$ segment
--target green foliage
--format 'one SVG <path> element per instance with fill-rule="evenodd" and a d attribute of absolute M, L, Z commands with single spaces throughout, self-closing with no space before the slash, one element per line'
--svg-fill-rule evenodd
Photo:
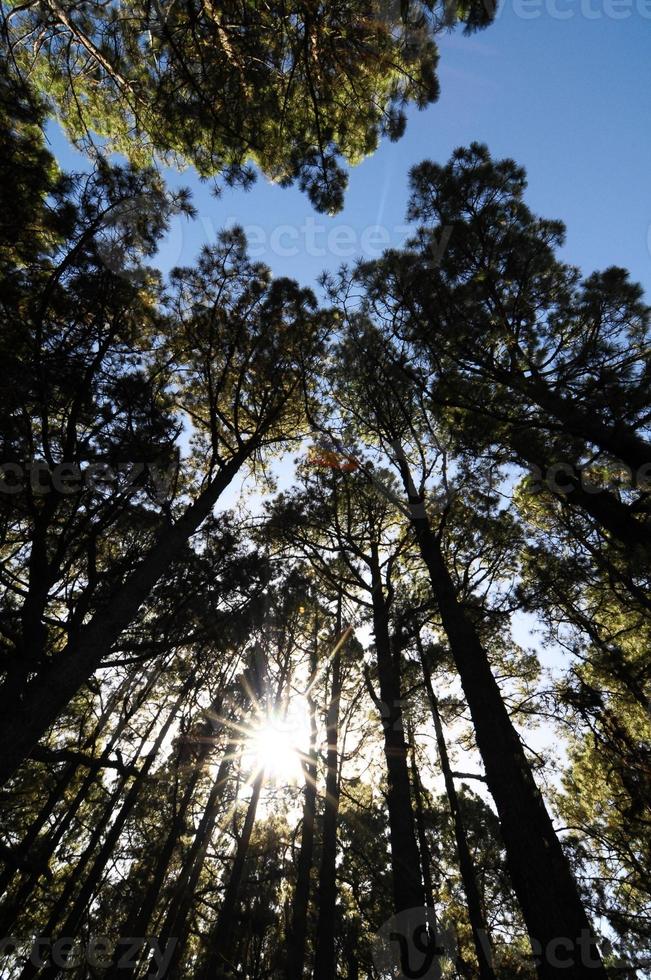
<path fill-rule="evenodd" d="M 355 163 L 375 149 L 382 134 L 397 140 L 405 128 L 405 107 L 411 102 L 423 107 L 438 97 L 436 33 L 459 18 L 470 31 L 487 25 L 495 12 L 477 0 L 450 6 L 424 0 L 411 4 L 375 0 L 285 3 L 131 0 L 116 7 L 99 3 L 19 4 L 5 12 L 11 54 L 46 98 L 72 139 L 90 147 L 97 137 L 141 166 L 157 154 L 194 165 L 202 176 L 223 173 L 228 182 L 250 182 L 252 163 L 281 186 L 297 182 L 318 210 L 334 212 L 341 208 L 347 179 L 339 161 Z M 38 34 L 36 54 L 28 40 Z"/>

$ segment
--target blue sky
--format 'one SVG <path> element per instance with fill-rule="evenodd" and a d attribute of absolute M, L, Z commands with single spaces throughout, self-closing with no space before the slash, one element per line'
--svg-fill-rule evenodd
<path fill-rule="evenodd" d="M 307 286 L 314 283 L 320 272 L 362 253 L 369 257 L 378 253 L 383 243 L 400 245 L 405 236 L 404 219 L 409 167 L 427 157 L 443 163 L 455 147 L 476 140 L 486 142 L 494 156 L 511 156 L 526 167 L 529 179 L 528 204 L 541 215 L 563 219 L 569 228 L 565 257 L 587 271 L 613 264 L 624 265 L 651 295 L 651 57 L 651 0 L 505 0 L 494 26 L 467 39 L 458 32 L 441 40 L 441 99 L 423 112 L 411 111 L 406 136 L 396 144 L 383 143 L 374 155 L 352 170 L 344 211 L 334 218 L 316 214 L 305 196 L 295 189 L 279 189 L 261 177 L 250 192 L 226 189 L 218 200 L 190 169 L 180 175 L 168 171 L 169 183 L 190 185 L 199 214 L 195 222 L 178 221 L 160 252 L 159 263 L 163 268 L 191 262 L 201 244 L 213 239 L 218 228 L 237 221 L 251 232 L 254 255 L 267 262 L 278 275 L 291 275 Z M 65 166 L 74 158 L 61 137 L 52 132 L 52 148 Z M 381 234 L 371 227 L 377 223 L 383 226 Z"/>

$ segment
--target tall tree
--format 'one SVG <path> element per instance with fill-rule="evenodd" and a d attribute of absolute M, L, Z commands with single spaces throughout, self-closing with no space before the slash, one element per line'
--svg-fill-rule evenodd
<path fill-rule="evenodd" d="M 407 514 L 431 583 L 432 590 L 469 707 L 490 790 L 498 811 L 513 881 L 533 945 L 539 976 L 546 979 L 560 975 L 553 951 L 560 937 L 572 932 L 570 957 L 577 976 L 605 975 L 574 880 L 520 740 L 507 711 L 472 610 L 460 594 L 445 553 L 445 531 L 450 525 L 450 481 L 447 486 L 448 503 L 433 517 L 428 492 L 441 450 L 428 413 L 422 411 L 422 395 L 409 381 L 386 370 L 394 360 L 391 339 L 372 326 L 351 316 L 347 341 L 339 348 L 338 372 L 342 406 L 351 425 L 356 424 L 381 450 L 386 448 L 402 482 Z M 402 446 L 408 437 L 414 447 L 412 463 Z"/>

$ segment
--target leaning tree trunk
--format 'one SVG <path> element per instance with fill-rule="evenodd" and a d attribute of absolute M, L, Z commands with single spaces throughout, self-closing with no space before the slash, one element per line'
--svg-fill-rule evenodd
<path fill-rule="evenodd" d="M 107 827 L 129 779 L 129 775 L 125 773 L 119 781 L 116 787 L 110 795 L 101 815 L 94 826 L 84 849 L 76 861 L 74 871 L 69 875 L 59 896 L 50 911 L 48 920 L 41 932 L 49 935 L 53 926 L 57 924 L 64 913 Z M 144 731 L 137 749 L 130 762 L 130 769 L 137 763 L 145 744 L 155 725 L 156 719 L 152 718 Z"/>
<path fill-rule="evenodd" d="M 543 458 L 544 454 L 538 447 L 533 448 L 530 436 L 523 432 L 511 434 L 510 442 L 516 455 L 539 475 L 543 483 L 557 499 L 567 506 L 582 510 L 592 518 L 595 522 L 634 555 L 643 556 L 646 561 L 651 560 L 651 527 L 634 517 L 629 507 L 623 503 L 611 492 L 603 487 L 596 492 L 585 489 L 574 467 L 568 472 L 559 472 L 557 480 L 563 480 L 563 487 L 559 484 L 558 489 L 552 488 L 545 480 L 545 474 L 549 472 L 553 464 L 551 460 Z"/>
<path fill-rule="evenodd" d="M 248 806 L 244 824 L 238 844 L 234 861 L 216 922 L 209 936 L 207 957 L 203 969 L 198 972 L 197 980 L 215 980 L 237 974 L 231 962 L 231 951 L 233 943 L 233 929 L 238 906 L 242 882 L 263 781 L 265 773 L 262 769 L 257 774 L 252 785 L 252 793 Z"/>
<path fill-rule="evenodd" d="M 237 756 L 241 740 L 241 727 L 233 719 L 225 725 L 232 729 L 198 826 L 177 878 L 168 903 L 168 908 L 159 937 L 159 948 L 167 949 L 171 940 L 175 943 L 164 974 L 159 976 L 159 980 L 164 976 L 175 977 L 182 958 L 189 929 L 189 920 L 196 889 L 222 804 L 222 800 L 234 760 Z M 243 699 L 240 709 L 244 711 L 252 695 L 256 697 L 259 685 L 255 678 L 255 671 L 246 671 L 241 680 Z M 122 970 L 119 975 L 121 980 L 128 980 L 135 972 Z M 155 972 L 160 968 L 152 959 L 149 972 Z"/>
<path fill-rule="evenodd" d="M 585 440 L 600 448 L 614 458 L 623 462 L 628 466 L 634 475 L 651 463 L 651 445 L 629 427 L 615 427 L 607 425 L 594 413 L 587 410 L 567 397 L 552 391 L 546 383 L 533 377 L 518 377 L 510 373 L 505 373 L 505 384 L 511 385 L 560 422 L 567 433 Z"/>
<path fill-rule="evenodd" d="M 422 871 L 425 900 L 426 906 L 431 909 L 435 908 L 430 849 L 427 839 L 423 788 L 417 764 L 415 740 L 412 728 L 410 724 L 407 730 L 412 776 L 412 781 L 414 789 L 415 817 Z"/>
<path fill-rule="evenodd" d="M 471 620 L 459 599 L 442 553 L 439 537 L 431 530 L 423 498 L 415 489 L 406 458 L 399 451 L 398 462 L 411 510 L 411 520 L 422 557 L 428 570 L 433 591 L 473 722 L 477 743 L 484 765 L 487 784 L 497 807 L 510 873 L 531 941 L 540 980 L 561 980 L 571 966 L 573 980 L 607 980 L 575 881 L 532 773 L 520 740 L 508 714 L 486 652 Z"/>
<path fill-rule="evenodd" d="M 0 896 L 6 892 L 15 876 L 17 870 L 24 870 L 22 881 L 0 911 L 0 935 L 10 934 L 16 919 L 43 874 L 47 873 L 49 862 L 61 839 L 67 831 L 79 807 L 86 797 L 89 789 L 103 765 L 109 758 L 112 750 L 131 717 L 139 707 L 156 679 L 152 676 L 139 696 L 139 702 L 128 715 L 124 712 L 101 753 L 93 762 L 93 766 L 82 780 L 76 794 L 67 806 L 61 819 L 51 822 L 57 807 L 73 784 L 79 765 L 76 759 L 68 762 L 61 773 L 38 814 L 27 830 L 21 842 L 7 857 L 7 866 L 0 877 Z M 81 744 L 80 749 L 82 753 L 92 748 L 100 736 L 116 705 L 134 683 L 134 676 L 129 676 L 110 698 L 93 730 Z M 51 821 L 49 832 L 42 841 L 37 841 L 40 831 Z"/>
<path fill-rule="evenodd" d="M 125 797 L 124 801 L 99 850 L 88 874 L 63 922 L 60 932 L 63 936 L 76 936 L 83 916 L 93 896 L 99 886 L 106 868 L 128 818 L 132 813 L 153 764 L 178 714 L 179 709 L 194 680 L 191 675 L 183 685 L 136 777 L 133 781 Z M 46 927 L 46 935 L 52 935 L 58 924 L 59 917 L 66 906 L 60 901 L 51 914 Z M 43 980 L 55 980 L 61 968 L 51 963 L 40 974 Z M 39 973 L 39 968 L 29 963 L 21 973 L 20 980 L 28 980 Z"/>
<path fill-rule="evenodd" d="M 187 814 L 202 773 L 202 765 L 209 748 L 207 740 L 201 747 L 194 770 L 190 774 L 181 798 L 175 812 L 163 844 L 148 875 L 144 893 L 136 895 L 133 905 L 118 930 L 118 935 L 127 937 L 132 936 L 137 937 L 150 935 L 150 925 L 154 910 L 159 897 L 172 859 L 180 844 L 181 837 L 186 826 Z M 103 980 L 124 980 L 133 975 L 134 970 L 130 968 L 118 967 L 118 956 L 114 954 L 111 966 Z"/>

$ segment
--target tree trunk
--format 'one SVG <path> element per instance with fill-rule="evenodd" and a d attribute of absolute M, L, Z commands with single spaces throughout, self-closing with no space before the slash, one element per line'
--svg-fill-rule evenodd
<path fill-rule="evenodd" d="M 317 755 L 316 748 L 317 732 L 316 705 L 312 698 L 308 696 L 310 712 L 310 742 L 308 759 L 303 761 L 305 781 L 302 821 L 301 842 L 297 865 L 297 876 L 293 902 L 293 913 L 287 939 L 287 965 L 286 972 L 287 980 L 303 980 L 305 961 L 305 948 L 307 928 L 307 919 L 310 891 L 310 876 L 312 867 L 317 793 Z M 316 637 L 310 675 L 316 675 Z"/>
<path fill-rule="evenodd" d="M 77 936 L 81 920 L 93 895 L 99 886 L 104 872 L 126 822 L 134 808 L 146 779 L 165 739 L 195 678 L 190 676 L 183 686 L 140 769 L 137 777 L 133 780 L 118 814 L 108 832 L 61 928 L 60 936 Z M 52 911 L 45 929 L 45 935 L 49 937 L 54 934 L 61 915 L 72 892 L 66 889 Z M 41 973 L 42 980 L 54 980 L 61 968 L 51 963 Z M 29 980 L 40 971 L 30 962 L 21 973 L 20 980 Z M 81 872 L 76 870 L 75 874 L 71 880 L 74 887 Z"/>
<path fill-rule="evenodd" d="M 440 764 L 452 817 L 460 870 L 475 950 L 479 966 L 479 977 L 483 980 L 496 980 L 493 968 L 491 946 L 486 920 L 477 882 L 476 870 L 469 846 L 462 814 L 451 768 L 436 696 L 434 692 L 431 675 L 419 637 L 418 644 L 425 682 L 434 725 Z"/>
<path fill-rule="evenodd" d="M 472 717 L 477 743 L 484 765 L 487 783 L 497 808 L 511 876 L 530 937 L 539 977 L 543 980 L 566 977 L 571 965 L 573 980 L 606 980 L 606 973 L 598 954 L 589 923 L 568 864 L 533 776 L 521 743 L 508 714 L 486 653 L 472 623 L 458 599 L 454 585 L 442 555 L 439 540 L 430 527 L 423 499 L 416 492 L 404 453 L 399 453 L 400 471 L 412 510 L 412 523 L 423 559 L 427 568 L 443 625 Z"/>
<path fill-rule="evenodd" d="M 208 953 L 203 969 L 199 971 L 198 980 L 219 980 L 223 977 L 233 976 L 236 972 L 231 961 L 231 952 L 233 941 L 233 930 L 244 871 L 262 785 L 264 778 L 264 770 L 260 770 L 255 778 L 242 832 L 239 840 L 233 865 L 217 919 L 208 941 Z"/>
<path fill-rule="evenodd" d="M 651 445 L 630 429 L 617 431 L 616 427 L 607 425 L 599 419 L 598 415 L 589 412 L 578 404 L 551 390 L 545 381 L 508 372 L 497 372 L 499 380 L 514 388 L 558 420 L 563 426 L 566 432 L 582 439 L 600 448 L 614 458 L 625 463 L 635 474 L 651 462 Z"/>
<path fill-rule="evenodd" d="M 408 737 L 414 793 L 416 827 L 420 854 L 426 907 L 435 909 L 430 850 L 426 835 L 425 814 L 423 796 L 423 789 L 417 764 L 414 734 L 412 728 L 408 726 Z"/>
<path fill-rule="evenodd" d="M 164 883 L 165 877 L 186 825 L 187 813 L 211 748 L 210 738 L 215 736 L 215 727 L 209 722 L 205 722 L 202 731 L 203 738 L 199 743 L 198 751 L 195 756 L 187 743 L 182 745 L 178 753 L 177 772 L 183 772 L 189 762 L 192 767 L 181 800 L 177 807 L 163 845 L 156 857 L 153 868 L 145 875 L 146 885 L 143 893 L 136 895 L 133 905 L 121 926 L 117 930 L 118 935 L 140 937 L 149 935 L 152 916 Z M 130 969 L 117 968 L 117 959 L 114 955 L 112 965 L 104 980 L 124 980 L 134 972 Z M 209 713 L 217 715 L 221 710 L 222 702 L 220 697 L 210 705 Z"/>
<path fill-rule="evenodd" d="M 558 490 L 549 487 L 550 492 L 568 506 L 574 505 L 585 512 L 602 528 L 634 554 L 643 553 L 647 561 L 651 559 L 651 528 L 634 517 L 627 506 L 620 501 L 616 496 L 605 488 L 595 492 L 590 492 L 584 488 L 574 466 L 568 463 L 572 467 L 571 472 L 559 471 L 557 476 Z M 538 449 L 532 450 L 530 438 L 525 434 L 516 435 L 511 440 L 514 451 L 525 463 L 539 473 L 544 486 L 549 486 L 545 479 L 553 465 L 550 460 L 541 461 L 542 454 Z"/>
<path fill-rule="evenodd" d="M 103 762 L 108 760 L 114 747 L 121 735 L 152 689 L 161 672 L 160 668 L 156 673 L 152 673 L 129 711 L 123 713 L 98 760 L 98 770 L 91 769 L 82 780 L 75 795 L 65 809 L 62 817 L 45 837 L 42 844 L 36 850 L 34 869 L 24 877 L 18 888 L 4 907 L 0 916 L 0 934 L 10 934 L 17 917 L 23 909 L 27 900 L 37 886 L 40 879 L 47 871 L 50 861 L 60 842 L 68 831 L 80 807 L 87 798 L 89 790 L 97 778 Z M 61 792 L 64 793 L 77 768 L 76 763 L 71 763 L 69 775 L 62 777 Z M 106 809 L 105 819 L 99 823 L 103 828 L 110 817 L 110 809 Z M 33 839 L 31 827 L 23 842 Z M 106 717 L 111 708 L 108 706 L 102 717 Z M 95 833 L 101 833 L 99 824 L 95 829 Z M 114 706 L 114 699 L 111 699 L 110 706 Z M 125 780 L 120 781 L 121 790 Z"/>
<path fill-rule="evenodd" d="M 373 617 L 373 623 L 381 702 L 378 706 L 381 713 L 384 739 L 384 749 L 387 771 L 387 804 L 389 823 L 394 907 L 395 912 L 425 907 L 425 900 L 411 798 L 406 744 L 404 737 L 401 700 L 401 681 L 398 654 L 394 655 L 390 638 L 388 612 L 384 595 L 376 550 L 374 547 L 371 558 Z"/>
<path fill-rule="evenodd" d="M 338 737 L 341 688 L 341 644 L 341 638 L 337 643 L 332 661 L 332 672 L 331 695 L 327 715 L 326 731 L 327 743 L 325 793 L 322 833 L 322 846 L 317 903 L 318 914 L 315 949 L 314 980 L 335 980 L 335 930 L 337 889 L 336 884 L 337 825 L 339 808 Z M 341 628 L 341 603 L 339 603 L 337 618 L 337 633 Z"/>
<path fill-rule="evenodd" d="M 30 824 L 22 840 L 7 856 L 7 866 L 0 877 L 0 896 L 6 892 L 16 872 L 27 865 L 30 859 L 36 857 L 35 865 L 42 869 L 46 866 L 58 840 L 52 845 L 52 839 L 56 836 L 52 827 L 48 833 L 45 848 L 39 847 L 33 848 L 39 834 L 47 822 L 52 818 L 57 806 L 64 798 L 74 779 L 79 763 L 73 760 L 67 763 L 59 774 L 46 800 L 36 817 Z M 117 704 L 134 684 L 134 676 L 127 677 L 120 687 L 113 693 L 93 730 L 81 743 L 80 752 L 91 751 L 103 732 L 104 726 L 110 718 Z M 98 763 L 107 758 L 117 737 L 123 728 L 122 718 L 98 759 Z M 20 898 L 17 897 L 11 901 L 18 904 L 18 910 L 23 907 L 25 901 L 41 874 L 39 869 L 32 885 Z M 12 924 L 0 916 L 0 934 L 10 933 Z M 34 871 L 29 871 L 30 875 L 34 876 Z M 93 775 L 91 771 L 86 778 Z"/>
<path fill-rule="evenodd" d="M 164 976 L 174 977 L 182 957 L 189 928 L 189 918 L 196 889 L 210 844 L 233 762 L 236 757 L 241 739 L 240 727 L 232 721 L 231 726 L 234 732 L 229 738 L 199 824 L 188 853 L 184 860 L 173 889 L 159 939 L 160 948 L 165 949 L 171 940 L 175 941 L 171 956 Z M 251 694 L 256 694 L 256 684 L 243 680 L 244 697 L 243 706 L 247 705 Z M 133 973 L 122 970 L 119 975 L 120 980 L 129 980 Z M 149 972 L 155 972 L 159 966 L 152 961 Z"/>

